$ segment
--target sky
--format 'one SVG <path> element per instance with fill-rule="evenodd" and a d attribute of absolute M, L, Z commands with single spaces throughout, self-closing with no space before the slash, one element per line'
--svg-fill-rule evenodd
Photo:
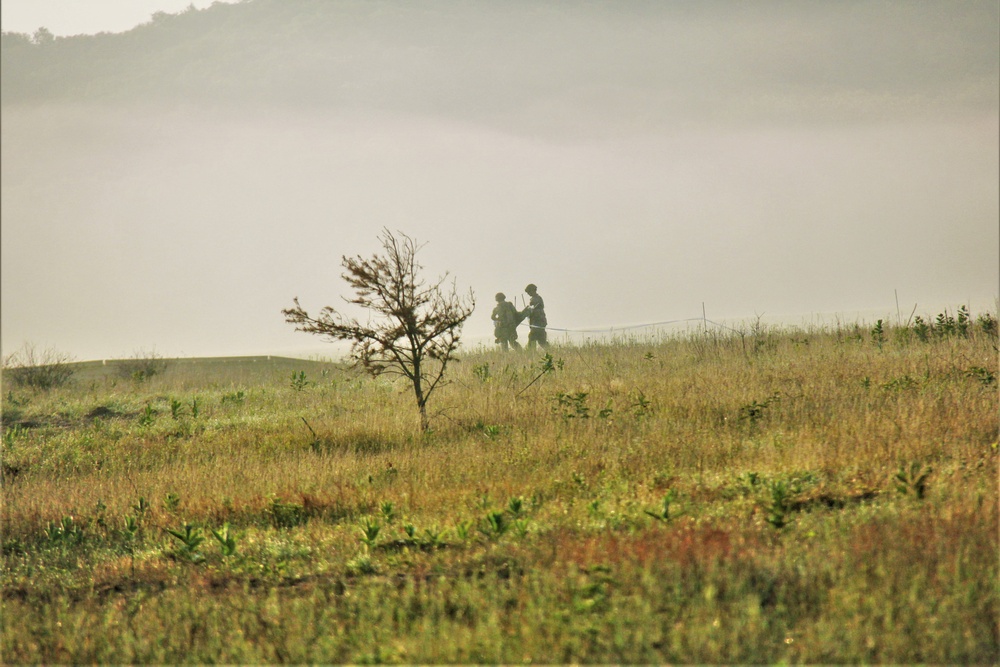
<path fill-rule="evenodd" d="M 545 299 L 552 340 L 576 342 L 603 330 L 702 317 L 732 325 L 753 320 L 797 324 L 883 318 L 895 321 L 968 304 L 975 312 L 996 311 L 1000 264 L 996 3 L 967 4 L 966 24 L 940 29 L 952 3 L 774 3 L 775 11 L 749 11 L 743 3 L 716 2 L 691 13 L 671 3 L 640 3 L 647 13 L 582 18 L 539 40 L 530 35 L 486 72 L 475 55 L 428 74 L 413 63 L 412 82 L 392 83 L 391 104 L 375 94 L 343 108 L 246 108 L 238 112 L 187 106 L 154 112 L 125 108 L 3 108 L 2 347 L 6 355 L 27 341 L 84 359 L 117 358 L 148 349 L 168 357 L 262 354 L 311 355 L 334 349 L 284 323 L 280 313 L 297 296 L 306 310 L 345 306 L 340 258 L 375 253 L 380 229 L 402 230 L 424 244 L 418 256 L 429 280 L 448 272 L 462 292 L 472 288 L 478 307 L 465 329 L 468 344 L 490 344 L 492 296 L 502 290 L 520 306 L 529 281 Z M 3 30 L 30 32 L 43 25 L 57 35 L 127 30 L 157 11 L 178 12 L 191 2 L 4 1 Z M 361 81 L 377 81 L 382 72 L 360 72 Z"/>

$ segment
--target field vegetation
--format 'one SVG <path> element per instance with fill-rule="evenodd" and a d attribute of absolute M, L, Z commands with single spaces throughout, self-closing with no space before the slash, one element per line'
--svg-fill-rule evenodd
<path fill-rule="evenodd" d="M 553 348 L 546 355 L 470 350 L 453 367 L 434 404 L 430 430 L 422 431 L 406 386 L 331 363 L 272 358 L 173 360 L 141 381 L 98 363 L 78 364 L 72 383 L 42 391 L 3 380 L 2 653 L 5 663 L 503 662 L 996 663 L 1000 658 L 998 627 L 998 407 L 996 318 L 960 311 L 907 323 L 846 324 L 813 329 L 748 326 Z"/>

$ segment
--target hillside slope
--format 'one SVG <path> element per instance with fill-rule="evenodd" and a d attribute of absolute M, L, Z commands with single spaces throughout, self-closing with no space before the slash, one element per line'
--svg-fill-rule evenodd
<path fill-rule="evenodd" d="M 693 111 L 722 114 L 727 101 L 754 96 L 764 112 L 775 113 L 793 88 L 804 83 L 841 107 L 866 104 L 866 94 L 891 94 L 913 106 L 913 93 L 932 88 L 951 104 L 958 100 L 990 109 L 998 96 L 994 80 L 997 9 L 993 3 L 938 4 L 906 10 L 888 7 L 851 11 L 832 10 L 824 4 L 798 4 L 794 14 L 776 6 L 713 3 L 665 8 L 661 4 L 432 2 L 410 4 L 388 1 L 251 0 L 172 15 L 161 13 L 129 32 L 52 39 L 8 33 L 3 35 L 2 103 L 109 101 L 306 105 L 375 108 L 485 116 L 534 105 L 561 104 L 576 110 L 594 107 L 644 120 L 679 102 Z M 815 58 L 790 61 L 787 53 L 805 43 Z M 758 33 L 763 25 L 775 33 L 775 41 L 761 44 Z M 881 34 L 884 21 L 897 26 L 896 32 Z M 681 62 L 675 56 L 679 45 L 688 56 Z"/>

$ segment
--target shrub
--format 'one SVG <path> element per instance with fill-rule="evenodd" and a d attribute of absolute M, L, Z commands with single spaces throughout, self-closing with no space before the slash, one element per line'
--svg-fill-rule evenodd
<path fill-rule="evenodd" d="M 989 313 L 983 313 L 977 319 L 977 323 L 981 331 L 988 336 L 997 337 L 998 331 L 997 318 Z"/>
<path fill-rule="evenodd" d="M 119 377 L 141 383 L 165 372 L 168 365 L 165 359 L 154 351 L 146 351 L 141 349 L 134 352 L 130 358 L 116 361 L 116 373 Z"/>
<path fill-rule="evenodd" d="M 43 391 L 64 386 L 69 383 L 75 373 L 75 369 L 71 366 L 73 360 L 71 356 L 49 348 L 39 352 L 33 343 L 26 343 L 17 351 L 4 357 L 2 363 L 3 373 L 14 385 Z"/>

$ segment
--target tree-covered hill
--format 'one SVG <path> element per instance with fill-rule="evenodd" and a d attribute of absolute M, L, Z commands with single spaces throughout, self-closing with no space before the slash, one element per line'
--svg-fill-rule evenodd
<path fill-rule="evenodd" d="M 354 51 L 365 23 L 385 8 L 375 3 L 340 4 L 338 12 L 329 12 L 327 3 L 304 1 L 266 2 L 218 3 L 204 10 L 191 9 L 177 15 L 157 13 L 150 22 L 122 34 L 85 35 L 54 39 L 42 32 L 33 37 L 7 33 L 3 35 L 2 94 L 5 103 L 51 100 L 141 100 L 160 101 L 181 96 L 188 100 L 278 100 L 314 96 L 318 98 L 350 97 L 351 70 L 365 57 L 336 58 L 336 52 Z M 343 21 L 345 14 L 352 15 L 351 25 Z"/>
<path fill-rule="evenodd" d="M 11 33 L 3 34 L 2 96 L 5 104 L 51 101 L 158 101 L 171 100 L 306 104 L 379 105 L 502 107 L 506 99 L 553 86 L 572 86 L 574 50 L 586 48 L 555 35 L 557 27 L 574 23 L 571 34 L 598 26 L 608 9 L 594 5 L 581 12 L 564 5 L 509 5 L 497 3 L 405 3 L 377 0 L 350 0 L 334 3 L 315 0 L 251 0 L 235 4 L 216 3 L 203 10 L 193 8 L 176 15 L 158 13 L 148 22 L 128 32 L 55 38 L 43 31 L 33 36 Z M 596 40 L 586 49 L 614 49 Z M 577 72 L 576 78 L 590 77 L 590 72 Z"/>
<path fill-rule="evenodd" d="M 2 42 L 2 97 L 4 105 L 57 101 L 79 102 L 110 101 L 315 105 L 449 113 L 482 117 L 520 108 L 598 109 L 647 117 L 682 103 L 698 112 L 720 113 L 738 99 L 743 112 L 761 104 L 761 111 L 820 112 L 830 104 L 789 100 L 791 94 L 813 93 L 842 107 L 889 95 L 904 102 L 933 89 L 938 100 L 959 99 L 978 107 L 995 105 L 995 6 L 973 3 L 831 9 L 827 3 L 796 3 L 794 15 L 780 4 L 704 3 L 666 6 L 660 2 L 608 3 L 434 2 L 408 3 L 389 0 L 245 0 L 172 15 L 161 13 L 129 32 L 54 38 L 44 30 L 33 36 L 5 32 Z M 761 43 L 761 26 L 775 39 Z M 886 21 L 899 29 L 885 34 Z M 815 57 L 801 58 L 802 48 Z"/>

